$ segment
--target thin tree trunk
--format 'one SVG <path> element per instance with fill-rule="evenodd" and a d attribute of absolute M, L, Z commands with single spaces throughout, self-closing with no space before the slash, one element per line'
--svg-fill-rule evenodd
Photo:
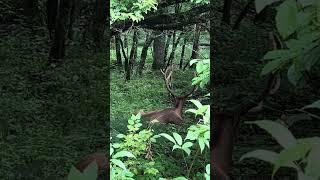
<path fill-rule="evenodd" d="M 167 62 L 166 68 L 169 67 L 170 63 L 171 65 L 175 55 L 175 51 L 178 45 L 183 34 L 183 32 L 181 32 L 177 40 L 175 40 L 175 34 L 173 40 L 172 50 L 170 54 L 169 58 Z"/>
<path fill-rule="evenodd" d="M 75 14 L 76 8 L 76 4 L 75 0 L 71 0 L 71 7 L 69 20 L 68 31 L 68 39 L 72 40 L 73 38 L 73 25 L 75 21 L 76 13 Z"/>
<path fill-rule="evenodd" d="M 120 34 L 116 34 L 115 36 L 115 40 L 116 54 L 116 62 L 119 67 L 122 67 L 121 50 L 121 41 L 120 43 L 121 39 Z"/>
<path fill-rule="evenodd" d="M 67 21 L 69 17 L 70 7 L 70 1 L 68 0 L 59 0 L 60 4 L 57 5 L 57 11 L 56 18 L 54 22 L 55 25 L 54 32 L 53 42 L 49 53 L 49 61 L 53 62 L 58 60 L 60 61 L 64 58 L 65 54 L 65 41 Z"/>
<path fill-rule="evenodd" d="M 168 51 L 171 39 L 173 35 L 170 31 L 169 34 L 167 36 L 165 50 L 165 61 L 164 61 L 165 63 L 168 53 Z"/>
<path fill-rule="evenodd" d="M 144 68 L 147 55 L 148 49 L 154 39 L 153 33 L 149 33 L 146 38 L 146 40 L 141 52 L 141 58 L 138 70 L 138 72 L 141 76 Z"/>
<path fill-rule="evenodd" d="M 105 0 L 96 0 L 95 3 L 95 17 L 94 22 L 95 22 L 93 30 L 93 36 L 96 48 L 97 49 L 101 49 L 103 48 L 104 38 L 104 32 L 106 23 L 108 23 L 106 19 L 107 11 L 107 1 Z"/>
<path fill-rule="evenodd" d="M 222 21 L 228 24 L 230 24 L 231 10 L 232 4 L 232 0 L 224 0 L 223 14 Z"/>
<path fill-rule="evenodd" d="M 124 48 L 124 44 L 120 38 L 120 43 L 123 56 L 125 60 L 125 69 L 126 77 L 125 75 L 126 80 L 130 80 L 130 71 L 129 60 L 127 56 L 126 55 L 125 49 Z"/>
<path fill-rule="evenodd" d="M 137 50 L 138 36 L 138 31 L 136 30 L 134 30 L 133 35 L 132 45 L 130 54 L 130 58 L 128 59 L 130 59 L 129 63 L 130 67 L 130 70 L 132 70 L 136 62 L 136 57 L 135 59 Z"/>
<path fill-rule="evenodd" d="M 194 36 L 193 46 L 192 51 L 191 59 L 197 59 L 198 57 L 199 43 L 201 31 L 201 27 L 200 24 L 197 24 L 196 26 L 196 30 Z"/>
<path fill-rule="evenodd" d="M 183 44 L 182 49 L 181 56 L 179 66 L 179 67 L 181 70 L 183 66 L 183 62 L 185 51 L 185 47 L 187 42 L 187 38 L 185 35 Z"/>

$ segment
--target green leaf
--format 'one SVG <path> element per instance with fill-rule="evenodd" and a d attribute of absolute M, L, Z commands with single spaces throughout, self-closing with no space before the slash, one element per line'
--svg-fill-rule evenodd
<path fill-rule="evenodd" d="M 201 101 L 195 100 L 188 100 L 191 102 L 196 106 L 198 107 L 196 108 L 199 108 L 203 106 L 200 102 Z"/>
<path fill-rule="evenodd" d="M 82 173 L 77 169 L 73 166 L 72 167 L 68 175 L 68 180 L 79 180 L 77 179 L 81 180 L 82 178 Z"/>
<path fill-rule="evenodd" d="M 113 158 L 115 158 L 128 157 L 135 158 L 135 157 L 131 152 L 127 151 L 121 151 L 119 152 L 114 155 L 113 154 Z"/>
<path fill-rule="evenodd" d="M 176 144 L 173 146 L 173 147 L 172 151 L 176 149 L 181 149 L 181 146 L 180 146 Z"/>
<path fill-rule="evenodd" d="M 280 167 L 282 167 L 291 162 L 295 161 L 300 160 L 305 157 L 312 147 L 311 144 L 305 143 L 298 143 L 288 147 L 280 152 L 276 161 L 275 162 L 275 167 L 274 167 L 272 175 L 274 175 Z"/>
<path fill-rule="evenodd" d="M 189 156 L 191 152 L 192 151 L 188 148 L 182 148 L 188 155 Z"/>
<path fill-rule="evenodd" d="M 304 7 L 309 6 L 313 4 L 314 0 L 298 0 L 299 3 Z"/>
<path fill-rule="evenodd" d="M 302 172 L 300 171 L 298 171 L 298 180 L 319 180 L 316 178 L 308 176 Z"/>
<path fill-rule="evenodd" d="M 115 137 L 121 138 L 120 139 L 125 137 L 125 135 L 123 134 L 119 134 Z"/>
<path fill-rule="evenodd" d="M 320 177 L 320 173 L 319 169 L 320 165 L 320 145 L 316 145 L 318 146 L 313 146 L 313 147 L 308 156 L 307 160 L 308 162 L 306 167 L 305 170 L 306 175 L 314 177 Z"/>
<path fill-rule="evenodd" d="M 197 134 L 193 131 L 191 131 L 189 130 L 185 139 L 185 140 L 189 139 L 190 140 L 196 140 L 198 138 L 198 134 Z"/>
<path fill-rule="evenodd" d="M 114 164 L 123 169 L 124 170 L 126 170 L 125 164 L 120 160 L 116 159 L 111 159 L 110 161 Z"/>
<path fill-rule="evenodd" d="M 256 12 L 259 13 L 267 6 L 277 1 L 280 1 L 278 0 L 255 0 L 255 4 Z"/>
<path fill-rule="evenodd" d="M 268 162 L 272 164 L 274 164 L 278 157 L 278 154 L 274 152 L 266 150 L 254 150 L 256 151 L 252 151 L 245 154 L 240 158 L 240 162 L 241 161 L 248 158 L 252 158 L 259 159 L 263 161 Z M 285 165 L 287 167 L 298 168 L 293 162 L 289 162 L 289 163 Z"/>
<path fill-rule="evenodd" d="M 283 58 L 289 56 L 291 55 L 289 54 L 291 54 L 289 50 L 285 49 L 279 49 L 277 50 L 273 50 L 268 52 L 264 55 L 263 59 L 267 60 L 271 59 L 270 60 Z"/>
<path fill-rule="evenodd" d="M 278 11 L 276 17 L 276 25 L 278 30 L 280 34 L 283 38 L 286 38 L 295 32 L 297 28 L 297 17 L 298 11 L 297 4 L 295 0 L 286 0 L 278 7 Z"/>
<path fill-rule="evenodd" d="M 210 164 L 207 164 L 206 167 L 206 173 L 209 174 L 210 174 Z"/>
<path fill-rule="evenodd" d="M 173 137 L 168 134 L 164 133 L 163 133 L 159 134 L 159 135 L 164 137 L 175 144 L 176 144 L 176 142 Z"/>
<path fill-rule="evenodd" d="M 292 64 L 289 68 L 287 74 L 289 82 L 293 84 L 295 87 L 299 81 L 300 81 L 302 77 L 302 73 L 296 69 L 296 68 L 295 64 Z"/>
<path fill-rule="evenodd" d="M 183 177 L 178 177 L 176 178 L 171 179 L 173 180 L 189 180 L 187 178 Z"/>
<path fill-rule="evenodd" d="M 174 132 L 173 135 L 173 136 L 178 144 L 179 145 L 181 146 L 182 144 L 182 137 L 178 134 Z"/>
<path fill-rule="evenodd" d="M 320 109 L 320 100 L 318 100 L 314 102 L 313 103 L 302 108 L 303 109 L 313 108 L 317 108 Z"/>
<path fill-rule="evenodd" d="M 194 114 L 197 114 L 197 110 L 195 109 L 189 109 L 184 112 L 190 112 Z"/>
<path fill-rule="evenodd" d="M 98 166 L 96 162 L 97 161 L 94 161 L 90 163 L 87 168 L 83 171 L 83 176 L 84 174 L 85 179 L 93 179 L 91 180 L 97 179 L 98 175 Z"/>
<path fill-rule="evenodd" d="M 205 140 L 203 138 L 199 138 L 198 141 L 200 147 L 201 153 L 202 153 L 205 147 Z"/>
<path fill-rule="evenodd" d="M 274 60 L 269 62 L 264 66 L 262 70 L 261 75 L 265 75 L 273 72 L 281 68 L 281 67 L 283 63 L 282 59 L 276 59 Z"/>
<path fill-rule="evenodd" d="M 297 143 L 297 141 L 290 131 L 285 127 L 281 124 L 273 121 L 263 120 L 260 121 L 248 122 L 245 123 L 250 124 L 255 124 L 259 126 L 261 128 L 265 130 L 273 136 L 282 147 L 287 148 Z"/>
<path fill-rule="evenodd" d="M 193 147 L 193 143 L 191 142 L 186 142 L 182 145 L 182 149 L 191 147 L 192 145 Z"/>

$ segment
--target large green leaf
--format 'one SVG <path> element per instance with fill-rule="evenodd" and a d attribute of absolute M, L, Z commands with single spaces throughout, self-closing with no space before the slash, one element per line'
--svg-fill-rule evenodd
<path fill-rule="evenodd" d="M 98 167 L 96 161 L 93 161 L 93 162 L 89 164 L 87 168 L 85 169 L 83 173 L 82 173 L 74 167 L 72 167 L 69 174 L 68 175 L 68 180 L 93 180 L 97 179 L 98 175 Z"/>
<path fill-rule="evenodd" d="M 173 135 L 173 136 L 178 144 L 179 145 L 181 146 L 182 144 L 182 137 L 178 134 L 174 132 Z"/>
<path fill-rule="evenodd" d="M 274 175 L 280 167 L 282 167 L 291 162 L 292 162 L 303 159 L 310 150 L 312 147 L 313 146 L 309 143 L 298 143 L 286 148 L 280 152 L 276 161 L 275 162 L 275 166 L 272 174 Z"/>
<path fill-rule="evenodd" d="M 315 147 L 314 145 L 308 156 L 307 161 L 308 162 L 306 167 L 305 170 L 306 175 L 314 177 L 317 177 L 319 180 L 320 174 L 320 170 L 319 172 L 320 164 L 320 145 L 316 145 Z"/>
<path fill-rule="evenodd" d="M 126 170 L 125 164 L 120 160 L 116 159 L 110 159 L 111 162 L 116 165 L 125 170 Z"/>
<path fill-rule="evenodd" d="M 305 109 L 312 108 L 316 108 L 320 109 L 320 100 L 318 100 L 316 101 L 311 104 L 304 107 L 302 108 Z"/>
<path fill-rule="evenodd" d="M 159 135 L 164 137 L 175 144 L 176 144 L 176 142 L 173 137 L 168 134 L 164 133 L 163 133 L 159 134 Z"/>
<path fill-rule="evenodd" d="M 269 62 L 264 66 L 262 70 L 261 75 L 265 75 L 273 72 L 281 68 L 283 64 L 283 60 L 281 59 L 276 59 L 274 60 Z"/>
<path fill-rule="evenodd" d="M 286 38 L 296 31 L 297 27 L 297 17 L 298 11 L 297 4 L 295 0 L 286 0 L 278 7 L 278 11 L 276 17 L 276 25 L 278 30 L 280 34 L 283 38 Z"/>
<path fill-rule="evenodd" d="M 97 179 L 98 175 L 98 166 L 96 162 L 97 161 L 93 161 L 93 162 L 89 164 L 87 168 L 84 170 L 83 174 L 87 180 L 91 179 L 95 180 L 93 179 Z"/>
<path fill-rule="evenodd" d="M 131 152 L 127 151 L 119 151 L 121 152 L 117 152 L 114 156 L 113 154 L 113 158 L 115 158 L 128 157 L 135 158 L 135 157 Z"/>
<path fill-rule="evenodd" d="M 255 0 L 255 2 L 256 12 L 259 13 L 267 6 L 275 2 L 280 1 L 278 0 Z"/>
<path fill-rule="evenodd" d="M 266 150 L 254 150 L 256 151 L 252 151 L 245 154 L 240 158 L 240 162 L 241 161 L 248 158 L 254 158 L 262 160 L 269 163 L 274 164 L 278 157 L 278 154 L 274 152 Z M 296 168 L 298 167 L 292 162 L 290 162 L 284 166 L 289 167 Z"/>
<path fill-rule="evenodd" d="M 264 55 L 263 59 L 267 60 L 280 59 L 280 58 L 283 59 L 288 59 L 293 57 L 292 54 L 292 52 L 290 50 L 286 49 L 276 49 L 278 50 L 273 50 L 268 52 Z"/>
<path fill-rule="evenodd" d="M 304 7 L 309 6 L 313 4 L 315 0 L 298 0 L 299 3 Z"/>
<path fill-rule="evenodd" d="M 251 124 L 255 124 L 259 126 L 261 128 L 265 130 L 273 136 L 282 147 L 287 148 L 297 143 L 297 141 L 290 131 L 284 126 L 281 124 L 273 121 L 265 120 L 259 120 L 261 121 L 247 122 L 245 123 Z"/>

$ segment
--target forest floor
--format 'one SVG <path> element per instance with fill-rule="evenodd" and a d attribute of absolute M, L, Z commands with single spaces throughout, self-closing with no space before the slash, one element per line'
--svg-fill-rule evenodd
<path fill-rule="evenodd" d="M 116 135 L 120 133 L 126 133 L 127 129 L 127 121 L 134 112 L 137 112 L 142 109 L 146 112 L 171 107 L 174 105 L 170 102 L 169 94 L 165 87 L 163 76 L 159 70 L 151 70 L 151 63 L 152 59 L 151 50 L 149 50 L 146 66 L 142 76 L 134 75 L 131 80 L 125 82 L 123 69 L 120 71 L 115 65 L 115 55 L 114 51 L 111 51 L 111 120 L 110 124 L 111 130 L 111 136 L 117 141 Z M 155 167 L 160 171 L 160 177 L 170 177 L 187 176 L 187 174 L 181 174 L 187 170 L 184 168 L 185 161 L 191 162 L 194 156 L 182 158 L 181 153 L 182 152 L 172 151 L 173 144 L 169 141 L 163 138 L 159 138 L 156 143 L 153 143 L 153 159 L 156 163 Z M 186 136 L 188 127 L 193 124 L 197 123 L 192 114 L 184 113 L 184 111 L 190 108 L 195 108 L 191 102 L 186 102 L 183 112 L 183 122 L 182 126 L 179 126 L 171 124 L 157 124 L 153 125 L 154 135 L 162 133 L 167 133 L 171 135 L 175 132 L 179 133 L 182 137 Z M 173 91 L 181 95 L 188 92 L 192 89 L 191 82 L 193 75 L 192 70 L 187 69 L 183 71 L 176 68 L 173 73 Z M 197 160 L 191 173 L 191 177 L 195 179 L 202 179 L 204 168 L 207 163 L 209 163 L 209 151 L 205 151 L 202 155 L 199 153 L 196 158 Z M 199 90 L 188 99 L 196 99 L 201 96 L 206 92 Z M 143 127 L 147 127 L 149 122 L 143 122 Z M 209 103 L 209 99 L 202 101 Z M 139 48 L 138 54 L 140 54 L 141 48 Z M 200 162 L 208 162 L 205 164 L 201 164 Z M 188 57 L 190 52 L 184 56 Z M 205 50 L 207 56 L 209 52 Z M 175 59 L 179 59 L 178 55 Z"/>
<path fill-rule="evenodd" d="M 215 41 L 213 45 L 216 50 L 214 59 L 216 72 L 215 72 L 213 100 L 213 108 L 219 111 L 233 107 L 243 101 L 249 99 L 254 101 L 264 87 L 266 82 L 264 77 L 259 76 L 261 71 L 266 62 L 261 60 L 264 55 L 268 50 L 268 32 L 272 30 L 264 24 L 254 25 L 252 20 L 246 19 L 241 25 L 239 30 L 231 30 L 231 27 L 224 26 L 219 22 L 213 23 L 215 26 L 214 31 L 215 37 Z M 267 178 L 271 178 L 272 169 L 272 165 L 265 162 L 253 159 L 248 159 L 240 162 L 240 157 L 248 152 L 259 149 L 266 149 L 278 152 L 282 149 L 273 138 L 268 134 L 255 126 L 242 124 L 236 145 L 234 149 L 234 165 L 232 173 L 236 177 L 247 180 L 250 175 L 253 179 L 257 179 L 257 175 Z M 281 110 L 300 108 L 311 103 L 320 98 L 320 92 L 307 84 L 302 86 L 294 87 L 288 82 L 286 72 L 282 74 L 281 86 L 278 92 L 266 101 L 264 110 L 260 113 L 256 114 L 248 115 L 242 118 L 243 121 L 250 121 L 266 119 L 273 120 L 279 119 L 282 114 Z M 314 120 L 300 121 L 294 124 L 290 129 L 297 138 L 319 136 L 320 132 L 320 122 L 314 118 Z M 283 169 L 279 174 L 292 175 L 292 172 L 287 169 Z M 319 73 L 315 71 L 312 75 L 319 80 Z M 216 17 L 217 21 L 220 21 L 221 17 Z"/>
<path fill-rule="evenodd" d="M 16 31 L 11 32 L 0 40 L 0 120 L 1 124 L 0 155 L 1 159 L 0 168 L 0 179 L 5 180 L 20 179 L 31 180 L 58 179 L 67 175 L 72 165 L 83 156 L 91 152 L 106 150 L 107 126 L 108 115 L 106 114 L 108 93 L 106 94 L 108 86 L 107 65 L 104 54 L 81 49 L 68 45 L 67 55 L 63 63 L 53 66 L 48 63 L 48 41 L 45 29 L 29 29 L 21 27 Z"/>

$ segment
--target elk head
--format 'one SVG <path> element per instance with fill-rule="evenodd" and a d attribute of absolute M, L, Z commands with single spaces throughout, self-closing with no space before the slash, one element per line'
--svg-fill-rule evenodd
<path fill-rule="evenodd" d="M 159 122 L 164 123 L 168 123 L 181 124 L 182 122 L 182 109 L 184 104 L 186 100 L 197 88 L 196 86 L 193 86 L 192 90 L 188 93 L 182 96 L 179 96 L 174 93 L 171 88 L 172 70 L 170 72 L 168 67 L 166 70 L 160 70 L 164 76 L 164 80 L 166 88 L 169 93 L 174 100 L 175 102 L 175 106 L 171 108 L 166 108 L 166 109 L 149 112 L 140 112 L 143 118 L 147 118 L 151 120 L 156 120 Z"/>

